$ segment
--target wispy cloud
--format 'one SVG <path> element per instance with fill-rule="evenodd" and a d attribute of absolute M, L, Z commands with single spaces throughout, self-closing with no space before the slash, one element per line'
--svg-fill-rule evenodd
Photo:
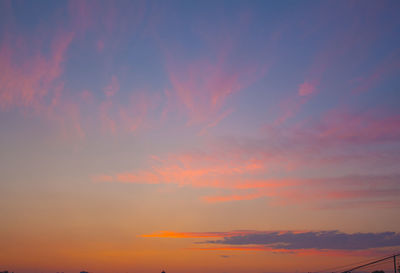
<path fill-rule="evenodd" d="M 88 130 L 94 128 L 92 124 L 99 125 L 95 130 L 100 131 L 112 132 L 115 136 L 116 132 L 135 132 L 139 128 L 146 128 L 146 119 L 148 111 L 156 102 L 155 96 L 150 96 L 144 92 L 134 92 L 130 89 L 131 95 L 127 98 L 121 99 L 118 95 L 121 85 L 118 75 L 112 73 L 107 83 L 94 89 L 84 88 L 80 90 L 71 87 L 70 82 L 65 73 L 71 58 L 71 45 L 84 44 L 84 36 L 90 30 L 97 34 L 87 40 L 108 37 L 107 41 L 115 41 L 110 36 L 122 34 L 114 30 L 138 25 L 142 21 L 145 7 L 141 4 L 131 4 L 130 9 L 134 7 L 135 15 L 128 21 L 117 15 L 126 11 L 122 9 L 117 10 L 113 3 L 108 3 L 104 6 L 92 1 L 69 1 L 67 10 L 70 17 L 64 21 L 52 15 L 51 20 L 54 25 L 47 25 L 39 24 L 32 26 L 34 35 L 25 35 L 20 32 L 14 17 L 13 5 L 4 4 L 9 18 L 6 30 L 1 32 L 0 59 L 0 110 L 7 111 L 18 109 L 23 113 L 27 113 L 35 115 L 53 122 L 64 136 L 73 135 L 83 138 Z M 91 111 L 98 110 L 96 114 L 89 114 L 86 108 L 90 103 Z M 100 24 L 105 26 L 101 31 L 92 31 L 98 29 Z M 85 124 L 89 119 L 92 125 Z M 106 47 L 102 41 L 101 48 Z"/>
<path fill-rule="evenodd" d="M 242 231 L 220 232 L 184 232 L 164 231 L 159 231 L 159 232 L 148 234 L 141 235 L 141 237 L 163 238 L 206 238 L 221 237 L 225 237 L 236 236 L 240 234 L 245 234 L 253 231 Z"/>
<path fill-rule="evenodd" d="M 111 97 L 115 95 L 118 91 L 120 88 L 119 81 L 118 83 L 118 79 L 114 74 L 111 79 L 111 83 L 104 88 L 104 92 L 106 96 L 107 97 Z"/>
<path fill-rule="evenodd" d="M 264 197 L 268 198 L 269 202 L 276 205 L 287 205 L 298 204 L 315 207 L 328 208 L 335 204 L 338 209 L 341 203 L 354 202 L 359 205 L 376 207 L 399 206 L 400 202 L 396 201 L 396 197 L 400 194 L 399 182 L 399 175 L 359 175 L 335 176 L 328 178 L 297 178 L 293 177 L 283 178 L 259 178 L 268 174 L 269 164 L 277 164 L 284 159 L 277 157 L 277 163 L 270 159 L 263 159 L 261 152 L 253 161 L 232 160 L 228 161 L 222 158 L 216 159 L 209 156 L 194 157 L 187 155 L 179 157 L 157 160 L 150 170 L 107 175 L 109 181 L 143 184 L 173 184 L 181 186 L 190 186 L 196 188 L 212 188 L 226 191 L 217 195 L 203 196 L 201 200 L 211 203 L 245 200 L 251 200 Z M 101 176 L 95 181 L 104 181 Z"/>
<path fill-rule="evenodd" d="M 63 68 L 63 64 L 66 52 L 74 36 L 74 33 L 60 31 L 58 35 L 50 42 L 51 50 L 50 54 L 43 55 L 38 48 L 33 54 L 28 53 L 28 41 L 21 38 L 15 38 L 23 41 L 22 46 L 18 49 L 12 46 L 13 42 L 9 39 L 4 40 L 0 48 L 0 71 L 2 75 L 0 86 L 0 108 L 7 109 L 17 107 L 29 107 L 35 110 L 39 109 L 48 103 L 55 95 L 56 87 L 63 83 L 59 81 Z M 28 54 L 31 55 L 19 61 L 19 56 Z"/>
<path fill-rule="evenodd" d="M 200 27 L 195 27 L 194 36 L 208 50 L 199 52 L 195 56 L 187 53 L 191 48 L 182 48 L 181 44 L 171 44 L 159 38 L 160 46 L 163 50 L 165 57 L 165 66 L 172 88 L 168 90 L 168 96 L 178 110 L 182 111 L 186 114 L 188 124 L 208 124 L 205 129 L 215 126 L 221 120 L 231 112 L 233 108 L 226 108 L 226 101 L 235 94 L 244 90 L 265 75 L 272 61 L 265 52 L 271 53 L 275 50 L 279 35 L 273 33 L 268 41 L 258 54 L 248 54 L 246 58 L 239 58 L 238 52 L 242 37 L 248 27 L 251 16 L 247 14 L 241 14 L 238 21 L 234 23 L 236 27 L 215 29 L 212 25 L 203 22 Z M 172 111 L 170 106 L 166 111 Z"/>
<path fill-rule="evenodd" d="M 392 52 L 377 65 L 364 79 L 363 76 L 360 80 L 360 84 L 354 89 L 353 88 L 353 93 L 360 93 L 365 92 L 378 85 L 378 83 L 384 80 L 385 78 L 395 74 L 396 72 L 400 71 L 400 50 L 395 50 L 397 51 Z"/>
<path fill-rule="evenodd" d="M 85 134 L 82 124 L 80 108 L 80 101 L 78 98 L 74 99 L 64 92 L 65 80 L 63 76 L 68 55 L 68 51 L 76 36 L 75 31 L 67 28 L 62 28 L 56 27 L 48 32 L 50 35 L 44 39 L 40 38 L 41 28 L 35 29 L 33 37 L 23 36 L 17 30 L 12 31 L 16 26 L 9 26 L 8 31 L 3 34 L 0 46 L 0 73 L 2 76 L 0 79 L 0 111 L 7 111 L 18 110 L 24 115 L 29 116 L 34 115 L 55 123 L 60 130 L 63 136 L 71 136 L 83 138 Z M 13 10 L 9 7 L 9 16 L 12 16 Z M 45 52 L 45 48 L 50 49 Z"/>
<path fill-rule="evenodd" d="M 301 126 L 276 129 L 269 131 L 265 138 L 249 139 L 224 140 L 197 152 L 174 154 L 149 160 L 149 167 L 144 169 L 113 174 L 106 174 L 116 182 L 146 184 L 171 184 L 196 188 L 220 189 L 219 193 L 201 197 L 203 201 L 210 203 L 253 200 L 259 198 L 266 198 L 271 205 L 288 205 L 299 204 L 316 208 L 341 208 L 345 204 L 350 204 L 355 207 L 363 206 L 380 208 L 389 207 L 398 207 L 400 203 L 395 197 L 400 193 L 399 176 L 396 171 L 386 174 L 372 174 L 364 171 L 348 173 L 347 166 L 351 165 L 358 170 L 364 170 L 371 166 L 377 167 L 394 166 L 398 157 L 395 146 L 393 151 L 386 151 L 386 145 L 398 143 L 400 135 L 398 117 L 373 113 L 354 115 L 340 111 L 332 111 L 324 116 L 318 121 Z M 304 175 L 304 171 L 320 173 L 319 169 L 325 169 L 324 173 L 308 177 Z M 275 175 L 282 172 L 286 174 L 283 176 Z M 376 148 L 372 149 L 362 148 L 366 146 Z"/>

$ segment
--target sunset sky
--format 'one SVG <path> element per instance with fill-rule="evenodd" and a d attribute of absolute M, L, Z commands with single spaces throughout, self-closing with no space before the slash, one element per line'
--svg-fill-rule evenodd
<path fill-rule="evenodd" d="M 77 272 L 120 273 L 127 272 L 208 273 L 321 272 L 400 251 L 400 1 L 235 1 L 14 1 L 0 0 L 0 269 L 23 273 Z"/>

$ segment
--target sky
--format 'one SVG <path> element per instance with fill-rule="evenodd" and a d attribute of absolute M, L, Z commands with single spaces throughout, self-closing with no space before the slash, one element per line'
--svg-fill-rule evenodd
<path fill-rule="evenodd" d="M 0 269 L 23 273 L 78 272 L 183 272 L 240 273 L 332 272 L 334 268 L 400 252 L 400 1 L 254 1 L 17 1 L 1 0 L 0 8 Z M 386 270 L 394 271 L 391 263 Z"/>

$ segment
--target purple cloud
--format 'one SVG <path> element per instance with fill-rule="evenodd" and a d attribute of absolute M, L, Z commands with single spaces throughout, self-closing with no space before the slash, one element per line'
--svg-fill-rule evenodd
<path fill-rule="evenodd" d="M 273 248 L 280 249 L 319 249 L 342 250 L 360 250 L 364 249 L 388 247 L 400 246 L 400 233 L 392 232 L 370 233 L 356 233 L 350 234 L 337 231 L 319 231 L 295 232 L 289 231 L 281 232 L 277 231 L 271 232 L 262 232 L 256 231 L 253 233 L 248 233 L 225 237 L 221 240 L 210 240 L 201 243 L 233 245 L 267 245 Z"/>

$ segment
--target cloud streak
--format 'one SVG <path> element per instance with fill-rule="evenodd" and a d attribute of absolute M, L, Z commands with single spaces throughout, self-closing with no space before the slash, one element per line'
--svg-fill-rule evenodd
<path fill-rule="evenodd" d="M 229 23 L 235 25 L 234 31 L 223 27 L 217 30 L 207 22 L 195 27 L 194 35 L 196 39 L 207 51 L 203 52 L 191 53 L 192 48 L 182 48 L 181 44 L 177 45 L 158 38 L 165 57 L 165 67 L 172 88 L 167 91 L 169 98 L 178 110 L 185 112 L 187 116 L 187 124 L 207 124 L 201 133 L 208 128 L 213 127 L 221 120 L 232 112 L 232 108 L 226 107 L 227 100 L 235 94 L 241 92 L 266 75 L 268 69 L 272 63 L 271 58 L 266 56 L 266 51 L 270 54 L 276 50 L 276 45 L 280 36 L 273 32 L 263 48 L 259 49 L 258 54 L 247 54 L 245 59 L 238 54 L 245 33 L 249 26 L 252 17 L 247 14 L 239 14 L 237 22 Z M 171 106 L 165 112 L 171 111 Z M 223 21 L 222 25 L 228 23 Z"/>
<path fill-rule="evenodd" d="M 116 182 L 146 184 L 171 184 L 196 188 L 220 189 L 219 194 L 200 197 L 204 201 L 210 203 L 253 200 L 259 198 L 267 198 L 270 204 L 281 205 L 301 204 L 321 208 L 339 208 L 346 204 L 380 208 L 400 206 L 400 202 L 396 198 L 400 192 L 399 175 L 396 171 L 383 175 L 370 174 L 364 171 L 349 173 L 344 172 L 349 164 L 364 170 L 369 166 L 396 165 L 396 148 L 392 151 L 380 150 L 388 145 L 396 144 L 400 138 L 399 123 L 400 119 L 396 116 L 369 113 L 354 115 L 344 112 L 332 111 L 324 116 L 317 122 L 310 122 L 307 126 L 271 129 L 264 139 L 243 139 L 223 140 L 200 151 L 188 153 L 174 154 L 151 160 L 147 169 L 106 175 Z M 325 173 L 312 177 L 296 174 L 305 170 L 318 172 L 320 168 L 325 169 Z M 276 173 L 285 171 L 285 176 L 277 176 Z M 344 173 L 337 172 L 338 169 L 343 169 Z M 335 169 L 336 173 L 331 173 L 330 169 Z"/>
<path fill-rule="evenodd" d="M 0 107 L 4 110 L 15 107 L 29 107 L 38 110 L 48 101 L 44 100 L 50 96 L 50 100 L 55 96 L 54 92 L 58 84 L 60 85 L 59 79 L 63 70 L 63 64 L 66 52 L 74 36 L 73 32 L 60 32 L 51 42 L 51 53 L 46 56 L 38 52 L 23 60 L 20 64 L 18 59 L 20 55 L 28 54 L 27 50 L 28 41 L 23 40 L 23 47 L 18 50 L 11 46 L 11 40 L 4 41 L 0 48 L 0 72 L 2 75 L 0 85 Z"/>
<path fill-rule="evenodd" d="M 147 235 L 142 235 L 142 237 L 153 238 L 223 238 L 218 240 L 209 240 L 198 242 L 196 244 L 221 245 L 217 247 L 196 248 L 207 250 L 254 250 L 284 252 L 312 251 L 327 250 L 333 250 L 355 251 L 395 247 L 400 246 L 400 234 L 395 232 L 365 233 L 346 233 L 338 231 L 265 231 L 240 230 L 228 232 L 183 232 L 163 231 Z"/>
<path fill-rule="evenodd" d="M 337 231 L 323 231 L 313 232 L 309 232 L 300 232 L 296 233 L 290 232 L 272 232 L 248 234 L 228 237 L 221 240 L 207 241 L 205 243 L 213 244 L 236 245 L 272 245 L 273 248 L 282 249 L 321 249 L 344 250 L 355 250 L 376 248 L 400 246 L 400 234 L 393 232 L 371 233 L 356 233 L 350 234 Z"/>

